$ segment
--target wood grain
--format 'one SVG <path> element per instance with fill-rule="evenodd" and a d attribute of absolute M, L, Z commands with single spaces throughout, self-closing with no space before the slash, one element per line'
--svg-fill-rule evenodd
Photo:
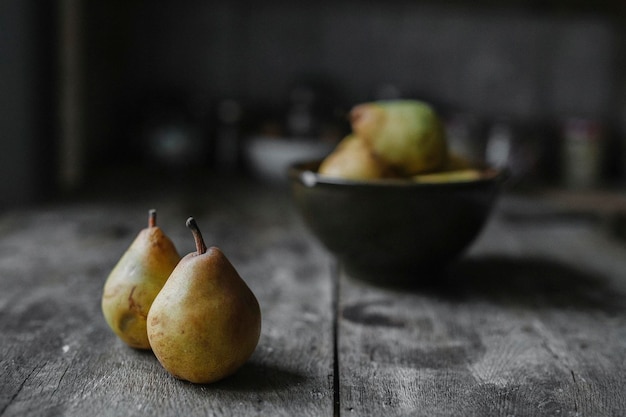
<path fill-rule="evenodd" d="M 341 412 L 346 415 L 425 416 L 614 416 L 626 413 L 626 302 L 626 250 L 591 228 L 564 224 L 516 225 L 498 217 L 493 220 L 467 256 L 440 278 L 408 288 L 373 285 L 343 274 L 340 281 L 338 339 Z"/>
<path fill-rule="evenodd" d="M 0 416 L 255 416 L 626 416 L 626 245 L 611 238 L 585 219 L 553 216 L 534 199 L 507 197 L 466 256 L 438 277 L 425 272 L 418 285 L 399 287 L 362 281 L 337 270 L 332 258 L 306 230 L 286 191 L 234 179 L 186 183 L 175 177 L 169 184 L 128 183 L 122 173 L 114 185 L 70 200 L 0 214 Z M 220 246 L 258 297 L 264 318 L 261 340 L 250 361 L 233 376 L 212 385 L 196 385 L 173 379 L 158 363 L 152 353 L 128 348 L 108 329 L 100 311 L 100 296 L 106 276 L 144 223 L 149 208 L 157 208 L 159 224 L 183 254 L 194 250 L 193 237 L 183 224 L 188 216 L 194 215 L 208 244 Z"/>
<path fill-rule="evenodd" d="M 165 198 L 150 193 L 112 201 L 72 202 L 19 212 L 6 213 L 0 220 L 0 374 L 0 416 L 156 416 L 203 415 L 210 416 L 291 415 L 316 416 L 333 414 L 333 393 L 332 286 L 327 256 L 304 232 L 285 192 L 251 185 L 235 190 L 218 184 L 212 185 L 211 192 L 192 201 L 174 193 Z M 208 242 L 220 246 L 258 297 L 263 313 L 262 337 L 252 359 L 232 377 L 211 385 L 195 385 L 176 380 L 164 371 L 151 352 L 139 351 L 127 347 L 108 329 L 100 311 L 100 296 L 107 274 L 147 219 L 147 209 L 158 208 L 160 226 L 171 236 L 182 254 L 193 250 L 193 239 L 183 223 L 190 214 L 196 217 Z"/>

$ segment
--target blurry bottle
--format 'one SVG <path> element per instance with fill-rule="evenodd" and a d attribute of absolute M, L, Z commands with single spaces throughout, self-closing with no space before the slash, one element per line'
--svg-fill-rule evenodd
<path fill-rule="evenodd" d="M 290 89 L 285 112 L 285 133 L 288 138 L 294 140 L 309 140 L 331 142 L 338 142 L 345 134 L 347 121 L 346 112 L 341 105 L 341 100 L 333 84 L 323 80 L 310 80 L 306 79 L 298 82 Z"/>
<path fill-rule="evenodd" d="M 541 175 L 541 165 L 546 156 L 545 143 L 546 134 L 536 127 L 530 129 L 528 124 L 518 121 L 499 121 L 492 126 L 487 137 L 486 154 L 486 160 L 489 165 L 499 168 L 506 168 L 509 174 L 511 184 L 518 186 L 529 186 L 538 185 L 543 179 Z"/>
<path fill-rule="evenodd" d="M 490 165 L 499 168 L 510 167 L 514 136 L 512 128 L 509 124 L 503 123 L 497 123 L 492 126 L 488 136 L 485 153 L 486 162 Z"/>
<path fill-rule="evenodd" d="M 184 171 L 193 167 L 201 165 L 204 161 L 207 145 L 200 126 L 189 110 L 188 104 L 183 100 L 161 97 L 148 101 L 143 111 L 140 122 L 141 129 L 140 140 L 140 149 L 144 157 L 150 164 L 175 171 Z"/>
<path fill-rule="evenodd" d="M 480 134 L 481 126 L 479 119 L 471 114 L 457 113 L 445 119 L 445 126 L 449 148 L 452 153 L 466 158 L 476 163 L 483 163 L 485 160 L 485 142 Z"/>
<path fill-rule="evenodd" d="M 314 110 L 314 106 L 316 98 L 316 92 L 312 87 L 304 85 L 298 85 L 289 93 L 289 105 L 286 116 L 286 127 L 289 136 L 293 138 L 311 138 L 316 135 L 317 125 L 318 121 Z"/>
<path fill-rule="evenodd" d="M 565 186 L 571 188 L 591 188 L 599 185 L 602 178 L 602 166 L 604 147 L 604 133 L 602 125 L 596 121 L 584 119 L 568 119 L 562 125 L 562 159 L 561 163 L 562 169 L 562 178 Z"/>
<path fill-rule="evenodd" d="M 215 140 L 215 162 L 217 171 L 224 173 L 234 173 L 240 168 L 240 146 L 240 125 L 242 112 L 242 108 L 238 101 L 231 99 L 227 99 L 221 101 L 217 106 L 217 128 Z"/>
<path fill-rule="evenodd" d="M 372 99 L 377 101 L 382 100 L 397 100 L 402 98 L 402 92 L 399 87 L 394 84 L 390 83 L 384 83 L 377 85 L 372 94 Z"/>

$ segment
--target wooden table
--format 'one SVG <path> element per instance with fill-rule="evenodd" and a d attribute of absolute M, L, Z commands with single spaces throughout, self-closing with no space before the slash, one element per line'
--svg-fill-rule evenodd
<path fill-rule="evenodd" d="M 295 210 L 286 189 L 263 186 L 245 179 L 218 179 L 154 184 L 149 178 L 132 184 L 123 175 L 83 196 L 21 210 L 4 211 L 0 217 L 0 416 L 539 416 L 626 416 L 626 246 L 585 217 L 550 215 L 541 199 L 504 195 L 484 231 L 468 253 L 437 284 L 403 288 L 378 287 L 344 275 L 324 248 L 310 235 Z M 149 207 L 158 209 L 159 223 L 183 254 L 194 250 L 193 239 L 183 223 L 190 214 L 196 217 L 208 243 L 220 246 L 261 301 L 263 317 L 262 337 L 252 358 L 232 377 L 211 385 L 195 385 L 174 379 L 161 367 L 151 353 L 127 348 L 107 327 L 100 310 L 101 289 L 109 271 L 145 222 Z"/>

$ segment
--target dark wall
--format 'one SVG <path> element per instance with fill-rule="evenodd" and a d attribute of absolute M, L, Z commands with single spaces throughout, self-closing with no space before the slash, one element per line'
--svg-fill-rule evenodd
<path fill-rule="evenodd" d="M 602 14 L 556 13 L 533 9 L 494 7 L 473 8 L 456 5 L 444 7 L 418 2 L 281 2 L 219 2 L 188 1 L 184 2 L 160 2 L 130 6 L 116 2 L 89 6 L 90 47 L 87 56 L 91 63 L 92 95 L 109 104 L 97 109 L 98 118 L 118 120 L 119 113 L 132 113 L 132 109 L 142 105 L 141 98 L 158 91 L 175 92 L 203 105 L 222 98 L 234 97 L 245 102 L 277 107 L 284 103 L 290 88 L 297 80 L 317 77 L 335 85 L 346 105 L 371 99 L 382 86 L 392 85 L 403 95 L 425 98 L 448 108 L 475 113 L 488 118 L 511 118 L 530 121 L 571 117 L 595 118 L 611 123 L 620 117 L 619 110 L 624 102 L 623 72 L 618 65 L 622 48 L 621 27 L 610 17 Z"/>
<path fill-rule="evenodd" d="M 0 1 L 0 179 L 0 208 L 33 201 L 38 201 L 48 197 L 54 186 L 54 152 L 55 142 L 53 84 L 54 78 L 54 5 L 43 2 L 12 0 Z"/>
<path fill-rule="evenodd" d="M 77 1 L 81 37 L 71 46 L 78 49 L 82 78 L 73 80 L 79 87 L 78 116 L 79 165 L 90 167 L 106 164 L 132 152 L 136 135 L 135 125 L 157 96 L 188 104 L 194 116 L 210 126 L 214 120 L 217 103 L 230 97 L 239 101 L 251 114 L 265 110 L 282 111 L 295 82 L 312 79 L 325 86 L 342 108 L 376 97 L 382 90 L 429 100 L 448 112 L 469 112 L 487 120 L 512 119 L 526 123 L 555 122 L 567 117 L 586 117 L 618 127 L 623 138 L 626 127 L 626 102 L 624 12 L 615 1 L 595 2 L 592 11 L 588 2 L 510 0 L 506 2 L 428 1 L 306 1 L 297 3 L 275 0 L 194 1 Z M 57 186 L 59 142 L 57 132 L 64 132 L 57 106 L 62 87 L 57 60 L 65 45 L 57 45 L 59 2 L 6 0 L 0 3 L 0 128 L 0 174 L 12 180 L 0 184 L 0 205 L 40 199 Z"/>

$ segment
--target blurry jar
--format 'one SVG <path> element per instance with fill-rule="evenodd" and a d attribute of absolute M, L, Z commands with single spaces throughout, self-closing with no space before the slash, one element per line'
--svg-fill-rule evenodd
<path fill-rule="evenodd" d="M 584 119 L 567 119 L 562 126 L 562 178 L 565 186 L 572 188 L 591 188 L 599 185 L 602 178 L 602 166 L 604 150 L 604 133 L 602 125 L 596 121 Z"/>
<path fill-rule="evenodd" d="M 445 126 L 449 150 L 455 154 L 467 158 L 476 163 L 484 163 L 486 158 L 485 151 L 486 144 L 481 133 L 482 128 L 480 120 L 475 115 L 461 113 L 457 113 L 445 119 Z"/>
<path fill-rule="evenodd" d="M 515 137 L 512 126 L 508 123 L 502 122 L 498 122 L 493 125 L 490 130 L 488 135 L 485 153 L 485 159 L 489 165 L 499 168 L 511 168 L 512 153 Z"/>
<path fill-rule="evenodd" d="M 517 121 L 497 121 L 490 128 L 487 137 L 487 143 L 485 153 L 485 159 L 489 165 L 498 168 L 506 168 L 509 175 L 509 183 L 521 186 L 532 186 L 539 185 L 543 179 L 541 169 L 547 155 L 546 142 L 546 133 L 534 125 Z"/>

